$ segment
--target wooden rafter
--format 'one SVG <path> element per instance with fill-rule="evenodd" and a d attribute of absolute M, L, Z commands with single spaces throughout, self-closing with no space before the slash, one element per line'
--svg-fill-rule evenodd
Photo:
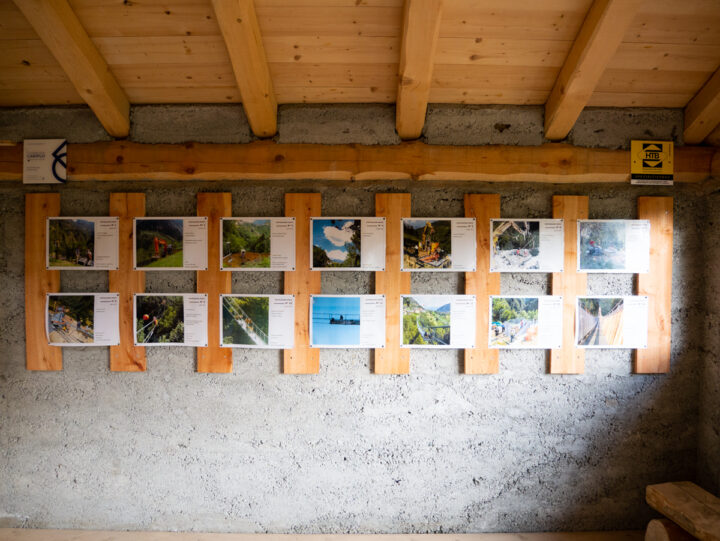
<path fill-rule="evenodd" d="M 718 69 L 710 79 L 687 105 L 684 114 L 684 142 L 687 144 L 696 144 L 701 142 L 717 127 L 720 122 L 720 69 Z"/>
<path fill-rule="evenodd" d="M 424 125 L 433 70 L 435 51 L 438 39 L 442 8 L 442 0 L 405 0 L 397 100 L 396 109 L 396 129 L 401 139 L 414 139 L 420 137 Z"/>
<path fill-rule="evenodd" d="M 93 111 L 108 133 L 115 137 L 126 137 L 129 133 L 129 102 L 124 92 L 109 69 L 106 62 L 93 43 L 66 0 L 14 0 L 16 4 L 58 62 L 82 98 Z"/>
<path fill-rule="evenodd" d="M 643 0 L 595 0 L 589 11 L 574 43 L 559 74 L 545 106 L 545 137 L 551 140 L 560 140 L 566 137 L 589 100 L 606 67 L 615 53 Z"/>
<path fill-rule="evenodd" d="M 113 180 L 214 180 L 279 179 L 463 181 L 468 180 L 510 182 L 581 183 L 625 183 L 629 181 L 630 151 L 578 147 L 554 143 L 537 146 L 443 146 L 412 142 L 389 146 L 370 145 L 277 144 L 270 140 L 246 144 L 146 144 L 123 142 L 73 144 L 68 147 L 68 180 L 73 181 Z M 714 174 L 720 176 L 720 159 L 712 159 L 720 152 L 711 147 L 687 146 L 675 148 L 674 173 L 676 182 L 702 182 Z M 0 147 L 0 180 L 18 180 L 22 178 L 22 144 Z"/>
<path fill-rule="evenodd" d="M 277 132 L 277 102 L 273 86 L 253 0 L 213 0 L 213 7 L 228 51 L 246 115 L 252 130 L 259 137 L 271 137 Z"/>

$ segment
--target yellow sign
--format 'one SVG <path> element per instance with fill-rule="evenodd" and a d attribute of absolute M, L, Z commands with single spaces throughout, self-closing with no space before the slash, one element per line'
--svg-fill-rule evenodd
<path fill-rule="evenodd" d="M 673 182 L 673 141 L 656 141 L 634 140 L 631 143 L 631 184 L 656 184 L 671 185 Z"/>

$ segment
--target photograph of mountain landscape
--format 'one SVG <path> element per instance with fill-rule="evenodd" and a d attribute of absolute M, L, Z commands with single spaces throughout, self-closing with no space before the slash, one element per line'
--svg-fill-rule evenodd
<path fill-rule="evenodd" d="M 135 264 L 137 268 L 183 268 L 183 219 L 135 219 Z"/>
<path fill-rule="evenodd" d="M 601 220 L 597 221 L 578 221 L 578 232 L 579 270 L 623 270 L 626 266 L 626 222 L 622 220 Z"/>
<path fill-rule="evenodd" d="M 403 331 L 402 344 L 408 346 L 450 346 L 451 297 L 444 295 L 410 295 L 402 297 L 402 311 Z"/>
<path fill-rule="evenodd" d="M 63 219 L 49 218 L 48 223 L 48 267 L 77 267 L 84 268 L 94 266 L 94 260 L 95 248 L 94 244 L 95 234 L 95 223 L 89 220 L 79 219 Z"/>
<path fill-rule="evenodd" d="M 312 222 L 312 267 L 321 269 L 338 268 L 361 268 L 361 220 L 348 218 L 332 219 L 320 219 L 314 218 Z"/>
<path fill-rule="evenodd" d="M 491 308 L 491 321 L 489 341 L 489 347 L 537 347 L 539 343 L 538 332 L 538 311 L 539 299 L 535 297 L 492 297 Z"/>
<path fill-rule="evenodd" d="M 448 269 L 452 268 L 451 253 L 451 220 L 445 219 L 403 219 L 403 269 Z"/>
<path fill-rule="evenodd" d="M 222 268 L 270 268 L 271 237 L 271 219 L 235 218 L 235 219 L 222 219 Z"/>

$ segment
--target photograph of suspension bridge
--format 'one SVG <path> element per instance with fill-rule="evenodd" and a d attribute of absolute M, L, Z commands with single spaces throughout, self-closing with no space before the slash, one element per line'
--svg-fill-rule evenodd
<path fill-rule="evenodd" d="M 540 269 L 540 222 L 536 220 L 492 220 L 492 255 L 491 270 L 496 271 L 513 271 L 536 270 Z"/>
<path fill-rule="evenodd" d="M 222 245 L 223 253 L 222 260 L 223 268 L 270 268 L 271 236 L 271 219 L 235 218 L 235 219 L 222 219 Z"/>
<path fill-rule="evenodd" d="M 316 346 L 355 347 L 360 346 L 360 308 L 361 298 L 357 296 L 311 296 L 311 345 Z"/>
<path fill-rule="evenodd" d="M 177 344 L 182 345 L 184 341 L 184 310 L 183 297 L 178 295 L 135 295 L 136 344 Z"/>
<path fill-rule="evenodd" d="M 602 220 L 594 221 L 578 221 L 579 232 L 578 236 L 579 266 L 580 270 L 622 270 L 626 268 L 626 222 L 622 220 Z"/>
<path fill-rule="evenodd" d="M 183 219 L 135 219 L 135 226 L 135 263 L 137 268 L 183 268 Z"/>
<path fill-rule="evenodd" d="M 222 344 L 228 346 L 267 346 L 269 329 L 269 296 L 237 296 L 224 295 L 222 305 Z"/>
<path fill-rule="evenodd" d="M 624 339 L 623 333 L 624 321 L 624 299 L 620 297 L 579 297 L 577 301 L 577 310 L 576 314 L 577 328 L 576 339 L 579 346 L 593 347 L 612 346 L 622 346 Z"/>
<path fill-rule="evenodd" d="M 94 255 L 95 223 L 89 220 L 79 219 L 64 219 L 49 218 L 48 223 L 48 266 L 53 267 L 94 267 Z"/>
<path fill-rule="evenodd" d="M 443 295 L 417 295 L 413 296 L 402 296 L 403 346 L 430 346 L 449 347 L 451 343 L 450 327 L 451 319 L 451 297 Z"/>
<path fill-rule="evenodd" d="M 509 347 L 538 347 L 539 342 L 538 335 L 538 311 L 539 299 L 535 297 L 491 297 L 491 320 L 489 346 L 502 348 Z"/>
<path fill-rule="evenodd" d="M 49 343 L 58 345 L 67 344 L 92 344 L 94 340 L 94 295 L 50 295 L 47 302 L 48 310 L 48 323 L 47 327 Z"/>
<path fill-rule="evenodd" d="M 451 249 L 451 235 L 452 221 L 447 219 L 403 219 L 403 269 L 448 269 L 452 268 Z"/>

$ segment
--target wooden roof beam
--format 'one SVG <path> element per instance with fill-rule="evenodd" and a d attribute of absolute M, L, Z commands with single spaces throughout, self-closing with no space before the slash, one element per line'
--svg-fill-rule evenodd
<path fill-rule="evenodd" d="M 712 133 L 715 128 L 720 124 L 720 69 L 718 69 L 709 80 L 685 107 L 684 114 L 684 140 L 685 144 L 696 144 L 701 142 Z"/>
<path fill-rule="evenodd" d="M 67 0 L 14 0 L 16 5 L 20 10 L 56 59 L 73 85 L 83 99 L 93 111 L 108 133 L 115 137 L 127 137 L 129 133 L 129 102 L 124 92 L 109 69 L 107 64 L 91 40 L 70 6 Z"/>
<path fill-rule="evenodd" d="M 245 112 L 253 133 L 259 137 L 271 137 L 277 132 L 277 102 L 273 86 L 253 0 L 213 0 L 212 4 L 227 48 Z"/>
<path fill-rule="evenodd" d="M 595 0 L 590 9 L 560 72 L 545 106 L 545 137 L 551 140 L 565 139 L 592 95 L 609 62 L 614 55 L 643 0 Z"/>
<path fill-rule="evenodd" d="M 396 111 L 396 129 L 401 139 L 415 139 L 420 137 L 424 125 L 432 77 L 435 53 L 439 32 L 442 8 L 442 0 L 405 0 L 403 22 Z"/>

